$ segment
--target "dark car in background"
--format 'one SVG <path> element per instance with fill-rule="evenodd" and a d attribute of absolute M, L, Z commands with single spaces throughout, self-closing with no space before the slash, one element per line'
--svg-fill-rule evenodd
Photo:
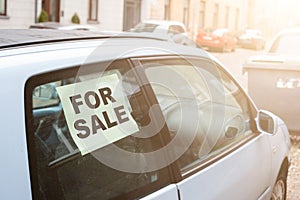
<path fill-rule="evenodd" d="M 198 45 L 209 50 L 217 50 L 222 52 L 229 51 L 235 51 L 237 40 L 234 33 L 229 30 L 230 29 L 208 29 L 200 30 L 197 35 L 196 42 Z"/>
<path fill-rule="evenodd" d="M 261 31 L 256 29 L 246 29 L 239 35 L 238 39 L 238 43 L 241 47 L 245 48 L 249 48 L 257 50 L 264 49 L 266 41 L 264 37 L 263 36 Z"/>

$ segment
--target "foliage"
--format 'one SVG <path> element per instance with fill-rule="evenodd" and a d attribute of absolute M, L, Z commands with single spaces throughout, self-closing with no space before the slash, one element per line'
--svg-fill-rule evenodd
<path fill-rule="evenodd" d="M 47 12 L 43 9 L 40 14 L 38 20 L 38 22 L 48 22 L 49 20 L 49 18 Z"/>
<path fill-rule="evenodd" d="M 72 17 L 71 22 L 72 20 L 72 23 L 76 24 L 80 24 L 80 19 L 78 15 L 77 14 L 76 12 Z"/>

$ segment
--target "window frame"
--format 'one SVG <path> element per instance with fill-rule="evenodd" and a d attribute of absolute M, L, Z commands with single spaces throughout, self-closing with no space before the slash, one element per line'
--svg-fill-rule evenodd
<path fill-rule="evenodd" d="M 25 114 L 26 134 L 28 154 L 29 165 L 29 169 L 31 184 L 32 199 L 38 199 L 40 196 L 39 188 L 39 184 L 37 168 L 37 159 L 35 155 L 36 152 L 33 131 L 34 133 L 33 120 L 33 106 L 32 95 L 36 87 L 40 85 L 59 80 L 60 79 L 65 79 L 69 77 L 76 77 L 81 66 L 75 66 L 67 68 L 48 72 L 37 74 L 30 77 L 26 82 L 24 90 Z M 165 167 L 168 176 L 162 178 L 155 182 L 150 183 L 142 186 L 127 193 L 121 194 L 115 198 L 139 198 L 148 195 L 169 185 L 172 183 L 177 182 L 173 175 L 175 170 L 174 169 L 174 164 L 170 165 Z M 145 86 L 140 88 L 145 96 L 150 99 L 150 103 L 155 103 L 155 98 L 148 96 L 149 94 L 147 87 L 150 86 Z M 164 146 L 165 142 L 166 136 L 160 132 L 158 136 L 161 145 Z M 120 59 L 127 62 L 131 70 L 134 67 L 129 59 Z M 98 65 L 95 63 L 91 65 Z M 136 76 L 137 80 L 140 78 Z M 107 63 L 105 62 L 99 62 L 102 63 Z"/>
<path fill-rule="evenodd" d="M 98 21 L 98 12 L 99 0 L 89 0 L 89 8 L 88 17 L 88 21 Z M 95 2 L 96 5 L 92 4 Z M 95 16 L 92 15 L 94 14 Z M 96 13 L 93 13 L 94 12 Z"/>
<path fill-rule="evenodd" d="M 184 0 L 183 11 L 183 18 L 182 20 L 186 27 L 189 27 L 189 22 L 190 18 L 189 20 L 190 16 L 189 17 L 190 13 L 190 2 L 191 4 L 190 0 Z"/>
<path fill-rule="evenodd" d="M 182 172 L 178 167 L 180 179 L 182 180 L 195 174 L 201 171 L 232 153 L 237 151 L 245 145 L 256 138 L 261 134 L 258 130 L 256 126 L 256 119 L 258 110 L 254 104 L 251 99 L 242 88 L 241 86 L 231 74 L 226 71 L 223 67 L 216 62 L 207 58 L 196 56 L 148 56 L 150 57 L 136 58 L 132 58 L 138 65 L 143 66 L 143 62 L 149 62 L 153 61 L 157 62 L 161 61 L 166 62 L 166 61 L 173 62 L 177 59 L 182 61 L 187 59 L 190 64 L 196 64 L 200 62 L 206 62 L 213 65 L 217 67 L 217 69 L 227 75 L 237 87 L 240 91 L 242 95 L 246 98 L 250 114 L 250 122 L 253 132 L 246 137 L 243 138 L 237 142 L 233 144 L 227 146 L 220 151 L 204 159 L 199 162 L 192 165 L 188 167 Z M 155 95 L 152 89 L 153 96 Z M 146 78 L 148 82 L 150 81 Z M 170 130 L 169 133 L 170 135 Z"/>
<path fill-rule="evenodd" d="M 174 24 L 173 24 L 169 26 L 168 30 L 168 34 L 174 34 L 172 35 L 180 34 L 184 34 L 185 32 L 184 28 L 182 26 Z"/>
<path fill-rule="evenodd" d="M 4 10 L 2 13 L 0 10 L 0 16 L 7 16 L 7 0 L 3 0 L 2 2 L 3 4 Z"/>
<path fill-rule="evenodd" d="M 170 18 L 170 16 L 171 12 L 170 14 L 171 8 L 171 0 L 164 0 L 164 18 L 165 20 L 169 20 Z"/>

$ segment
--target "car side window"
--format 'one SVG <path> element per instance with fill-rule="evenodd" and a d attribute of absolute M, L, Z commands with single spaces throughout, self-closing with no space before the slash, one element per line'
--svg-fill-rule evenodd
<path fill-rule="evenodd" d="M 33 191 L 33 198 L 38 199 L 87 199 L 138 198 L 150 193 L 170 183 L 169 168 L 165 167 L 154 170 L 146 170 L 149 161 L 143 158 L 144 152 L 152 152 L 162 147 L 162 142 L 159 135 L 141 138 L 136 136 L 141 134 L 145 135 L 149 134 L 144 130 L 149 123 L 148 113 L 151 106 L 144 96 L 143 87 L 138 84 L 135 74 L 130 68 L 126 59 L 109 63 L 100 63 L 87 66 L 83 70 L 79 67 L 38 75 L 29 79 L 26 84 L 26 117 L 31 179 Z"/>
<path fill-rule="evenodd" d="M 216 155 L 243 140 L 253 133 L 253 111 L 247 97 L 236 83 L 223 71 L 216 65 L 205 60 L 192 60 L 186 61 L 179 59 L 172 60 L 148 61 L 142 61 L 147 76 L 159 103 L 163 113 L 172 138 L 180 138 L 178 144 L 174 146 L 175 150 L 184 149 L 186 150 L 178 160 L 181 170 L 184 171 L 198 163 Z"/>
<path fill-rule="evenodd" d="M 184 33 L 184 29 L 180 26 L 176 25 L 170 25 L 168 32 L 168 33 L 175 34 L 179 34 Z"/>

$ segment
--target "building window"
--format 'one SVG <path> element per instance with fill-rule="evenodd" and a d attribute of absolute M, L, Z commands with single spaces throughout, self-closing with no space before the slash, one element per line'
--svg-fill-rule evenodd
<path fill-rule="evenodd" d="M 185 0 L 184 3 L 184 9 L 183 18 L 183 22 L 186 26 L 187 28 L 189 25 L 189 12 L 190 0 Z"/>
<path fill-rule="evenodd" d="M 6 16 L 7 12 L 6 14 L 7 10 L 6 12 L 7 3 L 7 0 L 0 0 L 0 15 L 2 15 Z"/>
<path fill-rule="evenodd" d="M 239 8 L 236 8 L 236 12 L 235 21 L 235 30 L 238 30 L 239 28 L 239 21 L 240 13 Z"/>
<path fill-rule="evenodd" d="M 214 28 L 217 28 L 218 26 L 218 22 L 219 8 L 219 4 L 215 4 L 214 8 L 213 19 L 213 24 Z"/>
<path fill-rule="evenodd" d="M 199 23 L 198 22 L 199 26 L 198 28 L 204 28 L 205 20 L 205 2 L 203 1 L 201 1 L 200 4 Z"/>
<path fill-rule="evenodd" d="M 98 0 L 89 0 L 89 20 L 96 21 L 98 20 Z"/>
<path fill-rule="evenodd" d="M 165 0 L 164 9 L 164 19 L 166 20 L 170 20 L 170 9 L 171 11 L 170 4 L 170 0 Z"/>
<path fill-rule="evenodd" d="M 230 8 L 228 5 L 226 8 L 226 12 L 225 23 L 225 27 L 229 28 L 229 18 L 230 12 Z"/>

